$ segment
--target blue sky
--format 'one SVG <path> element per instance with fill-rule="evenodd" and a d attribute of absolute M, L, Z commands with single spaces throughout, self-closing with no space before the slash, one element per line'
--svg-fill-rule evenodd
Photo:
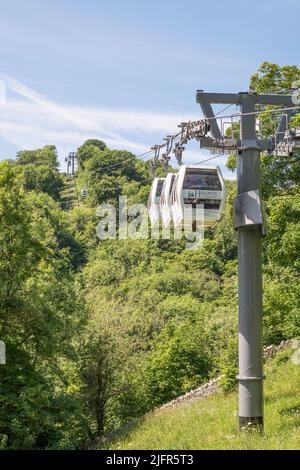
<path fill-rule="evenodd" d="M 181 120 L 200 117 L 200 110 L 195 101 L 195 91 L 200 88 L 210 91 L 241 91 L 247 89 L 249 78 L 263 60 L 284 64 L 299 64 L 299 0 L 254 0 L 250 1 L 232 0 L 211 2 L 199 0 L 172 1 L 100 0 L 26 0 L 1 1 L 0 34 L 1 78 L 7 85 L 6 105 L 0 105 L 0 158 L 13 157 L 18 149 L 35 147 L 49 143 L 56 143 L 62 162 L 67 152 L 75 149 L 85 138 L 94 137 L 104 138 L 111 147 L 124 148 L 139 153 L 161 140 L 167 133 L 176 131 L 176 126 Z M 192 144 L 187 158 L 193 161 L 200 160 L 204 153 Z"/>

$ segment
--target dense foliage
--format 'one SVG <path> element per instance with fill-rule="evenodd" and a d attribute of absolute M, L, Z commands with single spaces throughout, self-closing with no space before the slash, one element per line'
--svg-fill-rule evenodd
<path fill-rule="evenodd" d="M 3 448 L 79 448 L 90 440 L 197 386 L 221 372 L 225 374 L 224 385 L 227 389 L 235 384 L 237 350 L 237 252 L 236 235 L 232 227 L 232 206 L 235 193 L 235 183 L 227 180 L 227 203 L 222 221 L 207 235 L 202 249 L 187 250 L 180 240 L 113 240 L 99 241 L 96 236 L 96 207 L 103 202 L 117 204 L 119 195 L 127 195 L 129 203 L 146 203 L 151 177 L 147 164 L 126 151 L 110 150 L 101 140 L 91 139 L 78 148 L 77 187 L 89 189 L 87 199 L 80 198 L 80 205 L 66 210 L 60 196 L 67 179 L 58 169 L 56 150 L 52 145 L 36 150 L 19 152 L 15 162 L 2 162 L 0 169 L 0 337 L 7 345 L 7 366 L 0 366 L 0 443 Z M 299 286 L 300 218 L 299 157 L 294 156 L 287 160 L 272 156 L 262 156 L 262 172 L 263 190 L 269 232 L 264 244 L 264 343 L 269 344 L 300 335 L 300 290 Z M 287 92 L 291 80 L 299 77 L 299 69 L 266 64 L 251 78 L 251 85 L 260 92 L 273 90 Z M 235 162 L 231 159 L 228 165 L 234 169 Z"/>

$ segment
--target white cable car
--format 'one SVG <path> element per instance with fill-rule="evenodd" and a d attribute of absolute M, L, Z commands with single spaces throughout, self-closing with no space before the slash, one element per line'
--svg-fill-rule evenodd
<path fill-rule="evenodd" d="M 172 220 L 170 197 L 174 181 L 176 177 L 176 173 L 168 173 L 163 184 L 162 191 L 160 199 L 160 211 L 162 222 L 165 228 L 167 228 Z"/>
<path fill-rule="evenodd" d="M 193 210 L 184 210 L 185 206 L 190 208 L 195 209 L 197 204 L 204 204 L 204 228 L 211 228 L 221 217 L 225 201 L 225 186 L 222 174 L 218 166 L 188 166 L 182 165 L 179 170 L 174 182 L 170 200 L 171 204 L 171 209 L 173 221 L 176 228 L 185 225 L 190 225 L 193 221 Z"/>
<path fill-rule="evenodd" d="M 81 195 L 83 198 L 87 197 L 87 189 L 85 188 L 84 187 L 81 191 Z"/>
<path fill-rule="evenodd" d="M 151 226 L 155 226 L 155 225 L 159 224 L 160 220 L 160 207 L 159 209 L 160 198 L 165 178 L 156 177 L 153 181 L 148 200 L 148 211 L 151 224 Z"/>

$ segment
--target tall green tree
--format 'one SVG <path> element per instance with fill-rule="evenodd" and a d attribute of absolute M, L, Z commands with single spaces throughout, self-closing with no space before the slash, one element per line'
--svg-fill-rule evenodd
<path fill-rule="evenodd" d="M 16 162 L 18 170 L 23 175 L 25 189 L 29 191 L 32 190 L 38 190 L 46 193 L 56 200 L 60 200 L 60 193 L 64 184 L 62 174 L 58 171 L 59 165 L 56 148 L 51 144 L 40 149 L 34 150 L 26 150 L 18 152 Z"/>
<path fill-rule="evenodd" d="M 74 281 L 67 247 L 61 247 L 59 238 L 61 219 L 61 210 L 50 196 L 42 193 L 25 191 L 22 178 L 15 167 L 9 167 L 6 162 L 0 165 L 0 335 L 7 345 L 7 364 L 0 369 L 1 392 L 0 397 L 0 441 L 5 448 L 40 448 L 65 447 L 80 441 L 83 437 L 87 428 L 83 420 L 79 419 L 78 410 L 81 398 L 79 374 L 74 367 L 76 352 L 75 332 L 79 333 L 84 319 L 84 308 Z M 82 427 L 77 438 L 73 428 L 65 423 L 81 422 Z"/>
<path fill-rule="evenodd" d="M 106 149 L 106 145 L 102 140 L 94 139 L 89 139 L 83 143 L 77 150 L 77 159 L 80 169 L 84 169 L 87 161 L 91 158 L 93 154 L 93 150 L 96 149 L 100 151 L 102 151 Z"/>

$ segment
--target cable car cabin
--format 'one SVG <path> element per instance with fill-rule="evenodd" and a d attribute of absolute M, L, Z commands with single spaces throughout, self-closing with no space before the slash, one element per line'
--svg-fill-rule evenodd
<path fill-rule="evenodd" d="M 83 198 L 87 197 L 87 190 L 88 189 L 84 188 L 81 190 L 81 194 Z"/>
<path fill-rule="evenodd" d="M 168 173 L 163 184 L 162 191 L 160 199 L 160 213 L 162 221 L 163 224 L 165 228 L 167 228 L 172 220 L 172 218 L 170 200 L 171 193 L 174 181 L 176 177 L 176 174 L 172 173 Z"/>
<path fill-rule="evenodd" d="M 190 211 L 184 211 L 184 206 L 196 209 L 196 205 L 204 204 L 204 228 L 211 228 L 221 217 L 225 200 L 225 184 L 219 167 L 215 166 L 188 166 L 182 165 L 179 170 L 173 185 L 171 196 L 171 209 L 174 226 L 177 228 L 182 225 L 191 225 L 193 221 L 188 219 L 193 217 L 194 210 Z"/>
<path fill-rule="evenodd" d="M 151 226 L 154 226 L 160 223 L 160 210 L 159 206 L 160 202 L 160 198 L 165 178 L 163 178 L 155 177 L 153 181 L 148 200 L 148 211 L 151 224 Z"/>

